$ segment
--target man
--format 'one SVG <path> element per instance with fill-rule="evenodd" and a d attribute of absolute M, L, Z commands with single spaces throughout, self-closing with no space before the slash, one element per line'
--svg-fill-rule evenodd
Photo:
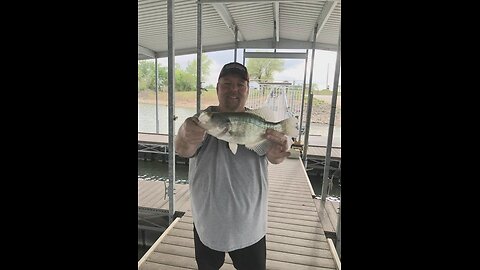
<path fill-rule="evenodd" d="M 261 156 L 239 144 L 236 154 L 231 153 L 227 142 L 218 139 L 208 134 L 198 124 L 198 118 L 194 116 L 186 119 L 179 129 L 175 142 L 176 151 L 178 155 L 190 158 L 189 178 L 194 231 L 195 255 L 199 270 L 217 270 L 224 264 L 225 252 L 228 252 L 236 269 L 243 270 L 266 270 L 266 247 L 267 213 L 268 161 L 274 164 L 280 163 L 289 155 L 288 148 L 288 139 L 284 134 L 270 129 L 266 132 L 265 137 L 272 142 L 266 155 Z M 206 109 L 207 111 L 222 112 L 243 112 L 248 110 L 245 106 L 249 91 L 249 75 L 246 67 L 239 63 L 233 62 L 225 65 L 220 72 L 216 88 L 219 104 Z"/>

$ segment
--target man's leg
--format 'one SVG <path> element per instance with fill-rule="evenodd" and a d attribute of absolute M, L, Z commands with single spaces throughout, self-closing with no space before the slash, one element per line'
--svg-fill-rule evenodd
<path fill-rule="evenodd" d="M 233 262 L 235 268 L 239 270 L 266 270 L 266 240 L 265 235 L 261 240 L 254 244 L 248 247 L 241 249 L 229 252 L 229 254 Z"/>
<path fill-rule="evenodd" d="M 225 253 L 211 249 L 203 244 L 200 240 L 194 225 L 194 234 L 195 256 L 196 260 L 199 270 L 218 270 L 224 263 Z"/>

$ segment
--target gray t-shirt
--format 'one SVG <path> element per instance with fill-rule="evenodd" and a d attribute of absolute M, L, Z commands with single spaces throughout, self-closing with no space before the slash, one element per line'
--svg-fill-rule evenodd
<path fill-rule="evenodd" d="M 268 164 L 266 156 L 260 156 L 242 145 L 238 146 L 235 156 L 228 147 L 228 143 L 207 134 L 205 139 L 194 157 L 190 158 L 189 167 L 189 182 L 193 220 L 200 239 L 209 248 L 219 251 L 228 252 L 249 246 L 257 242 L 266 234 L 267 224 L 267 201 L 268 183 L 267 178 L 268 172 L 267 168 Z"/>

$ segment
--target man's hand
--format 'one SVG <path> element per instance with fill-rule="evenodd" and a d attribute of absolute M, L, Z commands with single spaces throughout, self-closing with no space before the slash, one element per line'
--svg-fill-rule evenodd
<path fill-rule="evenodd" d="M 267 139 L 271 142 L 271 146 L 269 150 L 267 152 L 267 157 L 270 162 L 274 164 L 278 164 L 282 162 L 284 159 L 290 155 L 290 152 L 286 152 L 289 148 L 288 141 L 288 137 L 286 136 L 282 133 L 271 129 L 267 129 L 266 134 L 266 139 Z"/>
<path fill-rule="evenodd" d="M 198 123 L 198 117 L 188 117 L 185 121 L 180 128 L 177 136 L 175 142 L 176 153 L 183 157 L 190 157 L 194 155 L 197 149 L 199 144 L 203 141 L 205 136 L 206 130 L 201 127 Z"/>
<path fill-rule="evenodd" d="M 206 130 L 202 128 L 199 124 L 199 121 L 197 117 L 190 117 L 185 120 L 183 127 L 184 137 L 184 138 L 187 143 L 197 145 L 203 141 Z"/>

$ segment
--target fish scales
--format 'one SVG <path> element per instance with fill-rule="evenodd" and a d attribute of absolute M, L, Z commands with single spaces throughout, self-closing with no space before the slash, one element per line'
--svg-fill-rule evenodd
<path fill-rule="evenodd" d="M 204 111 L 198 116 L 199 124 L 211 135 L 221 140 L 229 142 L 229 146 L 233 154 L 236 154 L 237 144 L 243 145 L 247 148 L 254 151 L 260 155 L 264 155 L 269 147 L 270 143 L 265 137 L 266 129 L 272 129 L 291 136 L 295 136 L 297 134 L 295 117 L 291 117 L 278 122 L 272 122 L 265 120 L 264 115 L 267 119 L 271 119 L 270 114 L 271 113 L 257 110 L 246 112 L 212 112 Z"/>
<path fill-rule="evenodd" d="M 235 137 L 235 141 L 241 144 L 245 144 L 258 141 L 262 139 L 267 129 L 281 130 L 281 126 L 277 123 L 270 122 L 266 121 L 261 117 L 254 114 L 227 114 L 226 117 L 230 120 L 231 126 L 229 133 L 230 136 Z"/>

